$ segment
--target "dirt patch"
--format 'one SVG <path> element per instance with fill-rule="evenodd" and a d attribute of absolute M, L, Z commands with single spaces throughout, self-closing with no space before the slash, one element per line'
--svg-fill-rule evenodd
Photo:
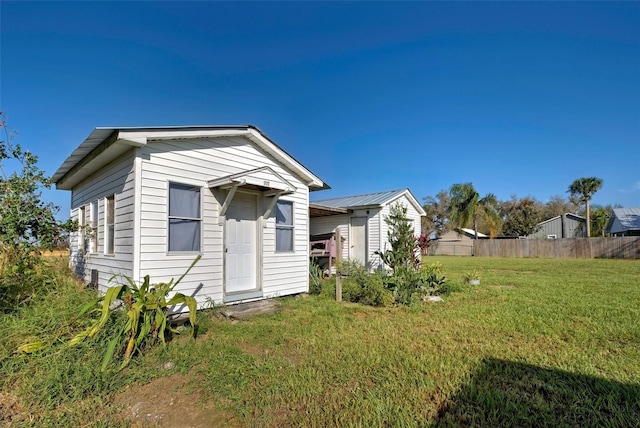
<path fill-rule="evenodd" d="M 246 342 L 242 342 L 237 345 L 244 353 L 254 356 L 258 357 L 262 357 L 270 354 L 270 350 L 261 346 L 255 344 L 251 344 Z"/>
<path fill-rule="evenodd" d="M 168 428 L 197 428 L 220 427 L 233 427 L 238 426 L 233 417 L 221 411 L 212 402 L 203 402 L 201 392 L 190 384 L 190 377 L 177 374 L 168 377 L 160 378 L 142 386 L 136 385 L 130 387 L 114 398 L 114 405 L 123 407 L 121 414 L 122 419 L 131 421 L 131 427 L 147 427 L 152 426 Z"/>
<path fill-rule="evenodd" d="M 19 423 L 24 421 L 28 416 L 27 412 L 25 412 L 20 403 L 19 399 L 15 396 L 9 393 L 0 392 L 0 421 L 4 421 L 8 423 Z"/>

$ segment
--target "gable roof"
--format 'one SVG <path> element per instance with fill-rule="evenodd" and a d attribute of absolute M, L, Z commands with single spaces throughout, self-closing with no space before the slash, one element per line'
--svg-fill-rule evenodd
<path fill-rule="evenodd" d="M 274 142 L 255 126 L 250 125 L 228 126 L 206 125 L 202 126 L 167 126 L 145 127 L 97 127 L 90 134 L 67 158 L 54 174 L 52 179 L 58 189 L 69 190 L 75 185 L 103 166 L 114 160 L 132 148 L 145 146 L 151 140 L 214 137 L 243 137 L 256 145 L 279 161 L 305 182 L 312 190 L 329 189 L 326 184 Z"/>
<path fill-rule="evenodd" d="M 586 220 L 586 218 L 572 213 L 565 213 L 564 216 L 571 219 L 581 222 L 587 221 Z M 546 223 L 548 223 L 561 218 L 562 216 L 563 215 L 560 215 L 556 216 L 538 223 L 538 225 L 542 225 Z"/>
<path fill-rule="evenodd" d="M 413 195 L 408 188 L 405 189 L 395 190 L 357 195 L 326 199 L 313 201 L 313 205 L 336 208 L 351 209 L 373 207 L 381 207 L 390 203 L 405 195 L 421 216 L 427 215 L 424 210 Z"/>
<path fill-rule="evenodd" d="M 614 208 L 611 216 L 606 227 L 606 231 L 610 233 L 618 233 L 633 230 L 640 230 L 640 208 Z M 614 231 L 613 229 L 616 218 L 620 225 L 616 227 Z"/>

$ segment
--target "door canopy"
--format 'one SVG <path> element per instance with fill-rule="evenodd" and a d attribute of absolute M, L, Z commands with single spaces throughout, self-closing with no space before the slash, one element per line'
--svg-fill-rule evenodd
<path fill-rule="evenodd" d="M 228 192 L 220 212 L 221 217 L 225 216 L 230 203 L 237 189 L 241 187 L 248 189 L 261 191 L 267 197 L 273 197 L 272 202 L 264 213 L 265 217 L 269 216 L 278 198 L 283 195 L 294 193 L 296 189 L 292 184 L 268 166 L 262 167 L 233 174 L 219 178 L 208 180 L 207 185 L 211 188 L 217 188 L 229 191 Z"/>

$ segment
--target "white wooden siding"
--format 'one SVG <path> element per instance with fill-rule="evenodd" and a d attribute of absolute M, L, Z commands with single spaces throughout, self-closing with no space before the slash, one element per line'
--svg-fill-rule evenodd
<path fill-rule="evenodd" d="M 332 232 L 338 227 L 341 229 L 341 234 L 347 239 L 343 253 L 343 259 L 348 259 L 350 256 L 349 252 L 350 246 L 350 232 L 351 234 L 350 221 L 351 217 L 368 217 L 367 226 L 368 263 L 370 269 L 378 269 L 384 267 L 381 258 L 376 254 L 376 251 L 384 251 L 390 249 L 387 232 L 389 227 L 383 219 L 390 214 L 390 207 L 397 202 L 407 207 L 407 216 L 411 219 L 415 235 L 419 237 L 421 229 L 421 215 L 411 203 L 405 194 L 379 208 L 356 209 L 350 214 L 346 214 L 318 217 L 314 217 L 310 219 L 311 235 Z"/>
<path fill-rule="evenodd" d="M 223 273 L 224 259 L 223 250 L 224 228 L 219 223 L 219 209 L 227 192 L 208 188 L 206 181 L 267 165 L 297 188 L 296 192 L 280 199 L 294 202 L 294 251 L 290 253 L 275 253 L 275 217 L 273 211 L 269 219 L 258 219 L 258 230 L 262 235 L 258 251 L 261 262 L 262 291 L 265 298 L 308 291 L 308 187 L 277 162 L 256 148 L 253 144 L 242 138 L 205 138 L 150 142 L 141 149 L 142 164 L 141 168 L 140 257 L 140 275 L 151 274 L 153 281 L 167 281 L 182 274 L 197 254 L 169 254 L 167 248 L 168 182 L 174 182 L 200 186 L 202 190 L 202 258 L 180 285 L 178 291 L 195 296 L 201 306 L 209 300 L 220 304 L 223 300 Z M 260 216 L 264 213 L 268 199 L 259 197 Z"/>
<path fill-rule="evenodd" d="M 114 274 L 132 276 L 133 232 L 133 191 L 134 187 L 133 160 L 133 151 L 106 166 L 89 177 L 72 190 L 71 213 L 71 218 L 78 219 L 81 206 L 85 206 L 95 201 L 98 201 L 98 253 L 84 253 L 79 250 L 78 233 L 71 233 L 71 263 L 78 274 L 88 282 L 91 278 L 91 269 L 97 269 L 99 277 L 99 287 L 103 290 L 110 285 L 108 281 Z M 114 255 L 104 255 L 105 197 L 115 195 L 115 230 Z M 85 215 L 87 221 L 90 214 L 87 207 Z"/>

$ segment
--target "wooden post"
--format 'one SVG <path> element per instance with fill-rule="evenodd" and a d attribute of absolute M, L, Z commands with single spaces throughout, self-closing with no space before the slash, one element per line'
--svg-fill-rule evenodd
<path fill-rule="evenodd" d="M 336 301 L 341 303 L 342 299 L 342 293 L 341 274 L 338 267 L 341 263 L 342 257 L 342 240 L 340 234 L 340 229 L 338 228 L 335 233 L 336 245 Z"/>

